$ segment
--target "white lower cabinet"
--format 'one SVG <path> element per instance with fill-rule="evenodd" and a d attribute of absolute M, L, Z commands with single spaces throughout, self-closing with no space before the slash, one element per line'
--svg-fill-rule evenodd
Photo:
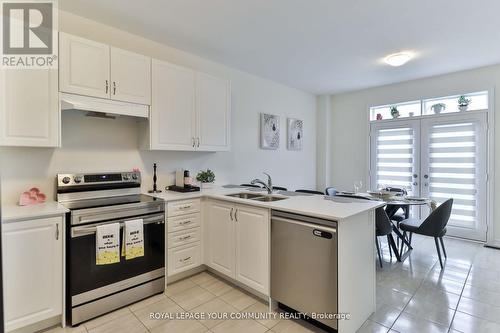
<path fill-rule="evenodd" d="M 212 201 L 207 204 L 207 230 L 206 234 L 207 240 L 206 248 L 207 254 L 206 262 L 209 267 L 238 281 L 265 295 L 269 295 L 269 256 L 270 252 L 269 245 L 270 219 L 269 210 L 265 209 L 219 201 Z"/>
<path fill-rule="evenodd" d="M 63 244 L 62 240 L 63 222 L 63 217 L 48 218 L 6 223 L 2 224 L 3 260 L 3 279 L 5 319 L 6 331 L 10 331 L 61 315 L 63 310 Z"/>
<path fill-rule="evenodd" d="M 202 236 L 200 222 L 201 218 L 200 207 L 201 206 L 200 199 L 192 199 L 188 200 L 176 201 L 167 203 L 167 252 L 167 275 L 171 276 L 202 265 Z"/>
<path fill-rule="evenodd" d="M 217 271 L 235 279 L 235 256 L 234 245 L 235 241 L 234 232 L 234 224 L 233 219 L 234 205 L 229 203 L 214 201 L 208 203 L 207 210 L 207 245 L 206 247 L 208 256 L 207 259 L 207 265 Z"/>
<path fill-rule="evenodd" d="M 201 246 L 199 242 L 195 243 L 189 244 L 176 247 L 168 250 L 168 276 L 171 276 L 193 268 L 195 268 L 201 265 Z"/>

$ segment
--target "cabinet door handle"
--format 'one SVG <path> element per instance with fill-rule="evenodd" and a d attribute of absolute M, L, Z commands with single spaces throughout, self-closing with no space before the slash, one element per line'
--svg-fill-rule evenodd
<path fill-rule="evenodd" d="M 230 218 L 232 222 L 233 220 L 233 215 L 232 215 L 234 208 L 231 208 L 230 212 L 229 216 L 230 214 Z"/>
<path fill-rule="evenodd" d="M 193 136 L 192 138 L 192 147 L 195 148 L 196 142 L 195 138 Z"/>
<path fill-rule="evenodd" d="M 187 261 L 191 259 L 191 256 L 187 257 L 183 259 L 181 259 L 178 261 L 183 262 Z"/>
<path fill-rule="evenodd" d="M 200 146 L 200 139 L 198 136 L 197 141 L 197 148 L 201 147 Z"/>
<path fill-rule="evenodd" d="M 186 240 L 191 238 L 191 235 L 186 235 L 188 236 L 179 237 L 178 239 L 181 241 Z"/>
<path fill-rule="evenodd" d="M 113 81 L 113 95 L 116 95 L 116 83 L 117 82 Z"/>
<path fill-rule="evenodd" d="M 191 220 L 185 220 L 187 221 L 182 221 L 178 224 L 182 225 L 186 225 L 191 223 Z"/>
<path fill-rule="evenodd" d="M 188 209 L 192 207 L 191 205 L 186 205 L 179 207 L 179 209 Z"/>
<path fill-rule="evenodd" d="M 234 215 L 236 223 L 237 221 L 238 223 L 238 216 L 237 218 L 238 209 L 236 209 Z"/>
<path fill-rule="evenodd" d="M 59 238 L 59 224 L 56 224 L 56 231 L 55 236 L 57 241 Z"/>
<path fill-rule="evenodd" d="M 109 89 L 109 85 L 108 80 L 105 80 L 105 93 L 107 94 Z"/>

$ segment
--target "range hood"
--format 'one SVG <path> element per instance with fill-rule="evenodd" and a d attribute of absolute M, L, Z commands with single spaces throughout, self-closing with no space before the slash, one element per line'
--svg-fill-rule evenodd
<path fill-rule="evenodd" d="M 130 116 L 142 118 L 149 118 L 149 106 L 139 104 L 116 101 L 108 99 L 98 98 L 66 93 L 60 93 L 61 110 L 76 110 L 87 111 L 88 115 L 106 118 L 114 118 L 114 116 Z"/>

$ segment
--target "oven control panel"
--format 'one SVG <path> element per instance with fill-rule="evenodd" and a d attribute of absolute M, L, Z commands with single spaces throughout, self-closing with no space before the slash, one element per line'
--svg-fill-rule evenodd
<path fill-rule="evenodd" d="M 96 185 L 115 184 L 141 184 L 141 177 L 140 172 L 133 171 L 135 172 L 121 172 L 103 173 L 81 174 L 57 174 L 57 187 L 80 186 Z"/>

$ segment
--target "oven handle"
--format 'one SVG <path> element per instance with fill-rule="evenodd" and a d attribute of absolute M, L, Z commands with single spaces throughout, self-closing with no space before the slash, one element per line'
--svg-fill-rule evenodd
<path fill-rule="evenodd" d="M 117 223 L 118 221 L 114 222 L 113 221 L 109 222 L 105 222 L 91 225 L 92 226 L 71 227 L 71 238 L 74 238 L 83 236 L 96 233 L 97 229 L 97 226 L 102 225 L 113 223 Z M 145 225 L 154 223 L 159 224 L 164 224 L 165 222 L 164 214 L 159 214 L 147 218 L 143 218 L 143 224 Z M 118 220 L 124 222 L 119 222 L 121 228 L 123 228 L 126 220 Z M 132 219 L 138 219 L 142 217 L 138 217 L 136 218 L 131 218 Z"/>

